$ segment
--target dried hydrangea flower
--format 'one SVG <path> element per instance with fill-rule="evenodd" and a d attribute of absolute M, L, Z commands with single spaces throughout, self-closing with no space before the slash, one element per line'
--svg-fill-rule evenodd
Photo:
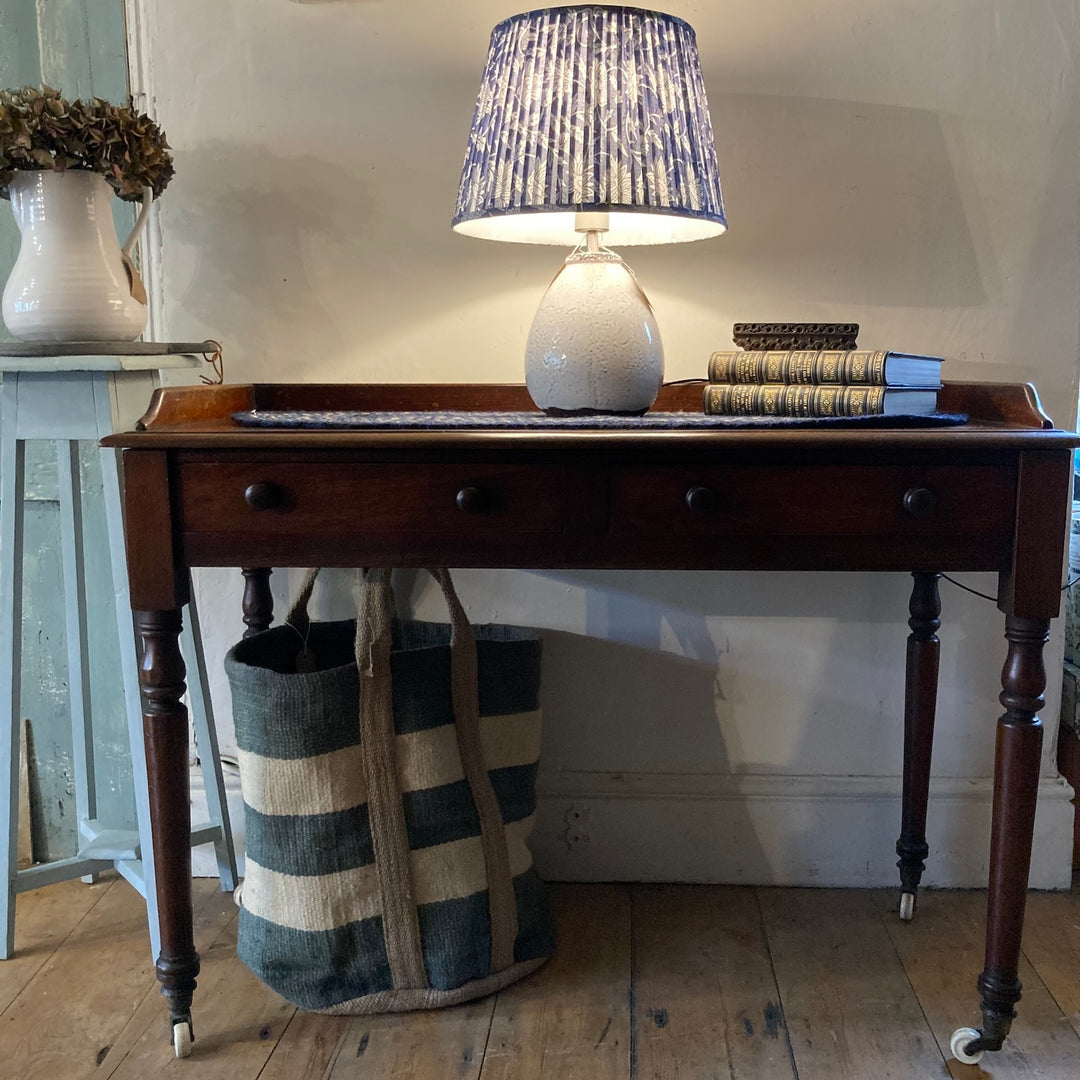
<path fill-rule="evenodd" d="M 151 118 L 136 111 L 132 105 L 118 106 L 100 99 L 66 101 L 59 92 L 49 86 L 0 91 L 0 196 L 8 197 L 8 187 L 16 170 L 52 169 L 58 171 L 73 169 L 92 171 L 101 174 L 121 199 L 139 201 L 146 186 L 151 188 L 156 199 L 163 192 L 174 174 L 172 158 L 163 132 Z"/>

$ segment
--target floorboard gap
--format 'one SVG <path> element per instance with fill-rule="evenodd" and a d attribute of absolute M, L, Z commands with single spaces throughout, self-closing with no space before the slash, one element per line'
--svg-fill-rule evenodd
<path fill-rule="evenodd" d="M 788 1029 L 786 1008 L 777 975 L 773 956 L 772 947 L 766 925 L 760 899 L 760 889 L 755 887 L 754 892 L 762 938 L 768 958 L 770 970 L 777 997 L 777 1003 L 782 1021 L 783 1035 L 794 1080 L 800 1080 L 799 1072 Z"/>

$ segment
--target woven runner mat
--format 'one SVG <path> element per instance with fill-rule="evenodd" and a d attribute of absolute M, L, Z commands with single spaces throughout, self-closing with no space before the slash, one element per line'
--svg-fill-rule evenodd
<path fill-rule="evenodd" d="M 966 414 L 888 415 L 877 414 L 849 417 L 734 417 L 685 412 L 651 412 L 639 417 L 613 416 L 586 416 L 552 417 L 539 412 L 521 411 L 345 411 L 251 410 L 232 414 L 232 419 L 240 425 L 265 428 L 369 430 L 438 429 L 629 430 L 764 428 L 924 428 L 962 425 L 967 422 Z"/>

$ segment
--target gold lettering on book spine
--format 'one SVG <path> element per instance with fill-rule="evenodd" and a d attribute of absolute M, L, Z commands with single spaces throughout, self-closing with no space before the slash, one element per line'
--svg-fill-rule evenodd
<path fill-rule="evenodd" d="M 817 382 L 822 383 L 829 383 L 833 384 L 842 382 L 841 371 L 841 364 L 845 354 L 843 351 L 824 350 L 819 353 Z"/>
<path fill-rule="evenodd" d="M 727 383 L 733 381 L 734 366 L 738 354 L 732 351 L 716 351 L 711 354 L 708 369 L 708 381 L 715 383 Z"/>
<path fill-rule="evenodd" d="M 746 394 L 746 407 L 740 410 L 740 415 L 746 416 L 756 413 L 763 413 L 767 416 L 783 416 L 778 410 L 780 406 L 780 395 L 784 388 L 781 383 L 768 383 L 763 387 L 755 387 L 756 394 Z"/>
<path fill-rule="evenodd" d="M 884 397 L 884 387 L 878 386 L 847 386 L 845 390 L 845 397 L 843 411 L 837 415 L 859 416 L 882 412 Z"/>
<path fill-rule="evenodd" d="M 711 353 L 708 370 L 708 381 L 719 384 L 756 383 L 797 384 L 884 385 L 887 352 L 867 350 L 794 350 L 777 350 L 719 351 Z"/>
<path fill-rule="evenodd" d="M 758 373 L 763 377 L 755 380 L 767 383 L 782 383 L 788 381 L 787 362 L 789 353 L 782 351 L 771 351 L 763 354 L 763 370 Z"/>
<path fill-rule="evenodd" d="M 866 381 L 871 384 L 878 385 L 883 385 L 886 383 L 885 372 L 885 362 L 887 354 L 885 351 L 876 351 L 871 354 L 868 361 L 868 376 Z"/>
<path fill-rule="evenodd" d="M 806 415 L 829 416 L 837 415 L 837 406 L 838 400 L 841 396 L 841 388 L 837 386 L 820 386 L 814 403 L 815 409 Z"/>
<path fill-rule="evenodd" d="M 703 398 L 704 411 L 711 414 L 744 416 L 749 415 L 806 417 L 859 416 L 883 412 L 886 389 L 883 385 L 860 386 L 833 384 L 786 384 L 778 383 L 714 384 L 705 386 Z"/>
<path fill-rule="evenodd" d="M 794 384 L 805 384 L 815 382 L 815 365 L 817 354 L 817 350 L 796 350 L 789 353 L 788 376 L 785 381 Z"/>
<path fill-rule="evenodd" d="M 758 381 L 758 373 L 762 362 L 767 359 L 768 354 L 758 351 L 752 351 L 736 355 L 735 373 L 732 381 L 736 383 L 754 383 Z"/>

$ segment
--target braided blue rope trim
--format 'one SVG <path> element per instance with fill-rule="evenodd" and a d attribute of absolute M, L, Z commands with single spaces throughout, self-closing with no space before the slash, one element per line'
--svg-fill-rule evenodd
<path fill-rule="evenodd" d="M 638 417 L 616 416 L 583 416 L 551 417 L 542 413 L 506 411 L 344 411 L 252 410 L 232 414 L 232 419 L 239 425 L 262 428 L 370 430 L 440 429 L 625 430 L 631 431 L 652 430 L 756 428 L 792 427 L 797 428 L 910 428 L 956 426 L 968 422 L 965 414 L 886 415 L 878 414 L 849 417 L 734 417 L 685 412 L 654 412 Z"/>

